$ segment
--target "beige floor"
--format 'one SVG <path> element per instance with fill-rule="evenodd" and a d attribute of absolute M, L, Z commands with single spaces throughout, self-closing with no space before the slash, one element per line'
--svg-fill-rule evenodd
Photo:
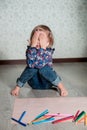
<path fill-rule="evenodd" d="M 11 89 L 15 86 L 16 79 L 21 73 L 25 67 L 25 65 L 3 65 L 5 66 L 0 66 L 0 130 L 36 130 L 58 130 L 87 130 L 87 126 L 84 126 L 84 124 L 76 125 L 72 123 L 66 122 L 68 123 L 62 123 L 54 125 L 50 124 L 51 123 L 46 124 L 36 125 L 32 125 L 26 128 L 20 125 L 15 125 L 11 124 L 11 116 L 13 111 L 13 107 L 15 99 L 15 97 L 11 96 L 10 93 Z M 63 80 L 63 83 L 66 87 L 69 93 L 68 97 L 86 97 L 87 95 L 87 62 L 85 63 L 65 63 L 54 64 L 54 67 Z M 57 91 L 53 90 L 33 90 L 26 84 L 25 83 L 25 87 L 21 89 L 21 91 L 19 97 L 20 98 L 25 98 L 34 97 L 38 98 L 43 97 L 55 97 L 62 98 L 60 97 L 59 97 L 59 93 Z"/>

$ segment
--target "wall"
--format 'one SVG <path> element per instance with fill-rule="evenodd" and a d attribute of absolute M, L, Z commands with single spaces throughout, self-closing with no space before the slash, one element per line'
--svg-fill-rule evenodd
<path fill-rule="evenodd" d="M 28 45 L 27 40 L 29 37 L 32 30 L 36 25 L 41 24 L 45 24 L 50 27 L 53 32 L 55 38 L 55 42 L 54 46 L 56 50 L 53 56 L 55 58 L 64 58 L 87 57 L 87 0 L 0 0 L 0 60 L 11 59 L 25 59 L 25 54 L 26 46 Z"/>

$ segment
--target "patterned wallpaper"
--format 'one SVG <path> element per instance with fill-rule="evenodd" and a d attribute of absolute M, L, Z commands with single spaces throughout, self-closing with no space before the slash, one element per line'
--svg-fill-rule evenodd
<path fill-rule="evenodd" d="M 27 40 L 29 37 L 32 30 L 36 25 L 40 24 L 44 24 L 50 27 L 53 32 L 55 40 L 54 46 L 56 50 L 53 57 L 56 58 L 62 58 L 83 57 L 87 57 L 87 0 L 0 0 L 0 60 L 3 59 L 25 59 L 25 54 L 26 46 L 28 45 Z"/>

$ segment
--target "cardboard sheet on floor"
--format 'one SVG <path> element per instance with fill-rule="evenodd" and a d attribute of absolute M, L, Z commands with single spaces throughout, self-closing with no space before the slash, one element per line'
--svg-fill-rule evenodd
<path fill-rule="evenodd" d="M 87 112 L 87 97 L 59 97 L 49 98 L 45 97 L 47 98 L 16 98 L 15 101 L 13 111 L 12 117 L 16 118 L 14 119 L 19 119 L 19 118 L 23 111 L 26 111 L 26 114 L 22 120 L 22 121 L 26 123 L 32 120 L 39 114 L 45 110 L 47 109 L 49 110 L 49 114 L 57 114 L 55 113 L 70 114 L 72 115 L 75 114 L 77 111 L 78 110 L 84 111 L 83 110 Z"/>

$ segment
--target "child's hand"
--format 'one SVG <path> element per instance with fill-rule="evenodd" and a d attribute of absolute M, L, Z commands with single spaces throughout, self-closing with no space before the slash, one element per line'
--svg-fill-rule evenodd
<path fill-rule="evenodd" d="M 39 37 L 40 43 L 41 48 L 47 49 L 45 48 L 47 48 L 49 44 L 47 34 L 45 33 L 41 33 Z"/>
<path fill-rule="evenodd" d="M 17 86 L 11 91 L 11 95 L 16 96 L 20 95 L 19 94 L 20 88 L 21 87 Z"/>
<path fill-rule="evenodd" d="M 32 38 L 31 45 L 32 47 L 36 47 L 38 43 L 39 33 L 40 32 L 35 32 Z"/>

